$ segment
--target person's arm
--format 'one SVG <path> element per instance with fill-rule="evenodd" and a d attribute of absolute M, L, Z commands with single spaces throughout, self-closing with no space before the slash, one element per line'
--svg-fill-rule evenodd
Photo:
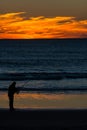
<path fill-rule="evenodd" d="M 15 88 L 15 93 L 19 94 L 20 91 L 19 88 Z"/>

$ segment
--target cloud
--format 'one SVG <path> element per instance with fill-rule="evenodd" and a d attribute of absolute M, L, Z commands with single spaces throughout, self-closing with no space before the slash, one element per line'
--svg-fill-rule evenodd
<path fill-rule="evenodd" d="M 60 16 L 62 17 L 48 17 L 48 18 L 43 16 L 33 17 L 28 18 L 24 17 L 24 12 L 16 12 L 18 13 L 13 13 L 1 14 L 0 17 L 0 39 L 6 39 L 4 38 L 13 39 L 18 39 L 23 38 L 23 39 L 40 38 L 87 38 L 87 20 L 78 20 L 74 17 Z"/>

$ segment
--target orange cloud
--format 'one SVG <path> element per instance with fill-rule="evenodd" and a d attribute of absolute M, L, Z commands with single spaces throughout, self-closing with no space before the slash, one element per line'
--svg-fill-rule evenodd
<path fill-rule="evenodd" d="M 26 18 L 22 15 L 24 15 L 24 12 L 20 12 L 16 13 L 9 13 L 0 15 L 0 39 L 18 39 L 22 38 L 24 39 L 41 38 L 87 38 L 87 20 L 78 20 L 74 17 L 49 17 L 47 18 L 43 16 L 35 17 Z"/>

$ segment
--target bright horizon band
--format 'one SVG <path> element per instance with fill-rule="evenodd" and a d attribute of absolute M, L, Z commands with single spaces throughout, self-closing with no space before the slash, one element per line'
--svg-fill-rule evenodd
<path fill-rule="evenodd" d="M 0 39 L 33 39 L 50 38 L 83 38 L 87 38 L 87 19 L 79 19 L 79 21 L 76 17 L 68 16 L 62 16 L 48 17 L 42 16 L 32 17 L 26 18 L 28 17 L 24 17 L 25 12 L 18 12 L 16 13 L 12 13 L 0 14 Z"/>

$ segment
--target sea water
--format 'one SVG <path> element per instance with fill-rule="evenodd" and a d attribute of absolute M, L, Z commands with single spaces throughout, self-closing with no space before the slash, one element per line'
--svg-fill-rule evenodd
<path fill-rule="evenodd" d="M 37 39 L 31 40 L 10 40 L 4 39 L 6 40 L 0 40 L 0 91 L 3 92 L 7 93 L 7 90 L 9 85 L 12 81 L 16 81 L 17 83 L 16 87 L 19 87 L 21 92 L 24 93 L 30 93 L 34 92 L 35 93 L 46 94 L 50 95 L 53 94 L 57 95 L 62 93 L 63 94 L 74 94 L 78 93 L 80 94 L 85 93 L 86 95 L 87 91 L 87 39 L 43 39 L 35 40 Z"/>

